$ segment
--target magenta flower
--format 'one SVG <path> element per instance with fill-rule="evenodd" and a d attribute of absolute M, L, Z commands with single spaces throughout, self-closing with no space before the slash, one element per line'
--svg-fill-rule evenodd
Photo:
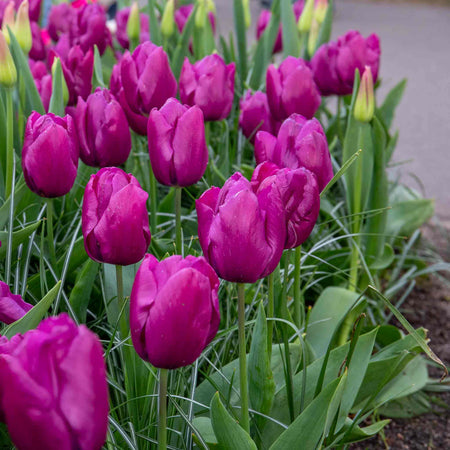
<path fill-rule="evenodd" d="M 139 134 L 146 135 L 148 116 L 152 109 L 162 107 L 168 98 L 175 96 L 177 91 L 177 82 L 170 68 L 168 58 L 162 47 L 158 47 L 150 42 L 145 42 L 137 47 L 132 54 L 126 52 L 123 58 L 114 66 L 110 83 L 111 90 L 125 111 L 130 127 Z"/>
<path fill-rule="evenodd" d="M 175 22 L 180 33 L 182 33 L 187 22 L 194 8 L 194 4 L 186 4 L 188 5 L 183 5 L 176 9 L 174 16 Z M 216 29 L 216 20 L 215 16 L 213 12 L 209 11 L 208 16 L 211 26 L 213 33 L 215 33 Z"/>
<path fill-rule="evenodd" d="M 170 98 L 160 110 L 153 109 L 150 114 L 148 122 L 148 146 L 152 169 L 157 180 L 164 185 L 185 187 L 197 183 L 202 177 L 206 169 L 208 158 L 208 153 L 205 138 L 205 131 L 202 111 L 197 106 L 189 107 L 180 104 L 175 98 Z"/>
<path fill-rule="evenodd" d="M 80 158 L 86 165 L 97 167 L 117 166 L 125 163 L 129 155 L 131 148 L 131 136 L 125 114 L 122 108 L 107 89 L 97 88 L 95 92 L 88 97 L 86 102 L 80 97 L 77 105 L 73 112 L 73 117 L 76 125 L 80 146 Z"/>
<path fill-rule="evenodd" d="M 285 211 L 286 225 L 287 232 L 284 247 L 285 249 L 298 247 L 308 238 L 312 231 L 319 215 L 320 207 L 320 196 L 316 176 L 311 172 L 303 167 L 297 169 L 281 168 L 271 162 L 267 161 L 257 166 L 253 174 L 251 182 L 254 190 L 258 191 L 273 183 L 278 187 Z"/>
<path fill-rule="evenodd" d="M 76 449 L 85 450 L 99 450 L 105 441 L 108 421 L 108 393 L 105 364 L 102 347 L 98 337 L 84 325 L 78 326 L 64 313 L 57 317 L 52 317 L 41 322 L 37 329 L 27 332 L 22 339 L 15 339 L 12 351 L 4 353 L 0 351 L 0 391 L 1 405 L 10 436 L 16 447 L 22 450 Z"/>
<path fill-rule="evenodd" d="M 38 112 L 32 112 L 27 121 L 22 152 L 22 167 L 25 180 L 29 188 L 38 195 L 49 198 L 62 196 L 68 193 L 73 186 L 77 173 L 79 151 L 77 139 L 72 119 L 69 115 L 62 118 L 50 113 L 41 116 Z"/>
<path fill-rule="evenodd" d="M 311 67 L 314 73 L 314 78 L 319 88 L 322 95 L 347 95 L 352 93 L 354 81 L 355 70 L 358 69 L 361 75 L 363 73 L 365 66 L 370 66 L 375 83 L 377 79 L 381 54 L 379 38 L 376 34 L 372 34 L 366 39 L 357 31 L 351 30 L 337 40 L 322 45 L 317 51 L 311 61 Z"/>
<path fill-rule="evenodd" d="M 129 6 L 118 11 L 115 18 L 117 26 L 116 37 L 117 41 L 122 48 L 127 49 L 129 48 L 129 40 L 127 32 L 127 25 L 130 13 L 131 8 Z M 149 29 L 149 20 L 148 15 L 141 13 L 140 16 L 140 43 L 142 43 L 150 40 Z"/>
<path fill-rule="evenodd" d="M 277 137 L 263 131 L 257 133 L 255 144 L 255 156 L 257 164 L 267 161 L 273 162 L 280 167 L 287 167 L 293 169 L 304 167 L 316 175 L 320 192 L 332 178 L 333 174 L 331 159 L 325 134 L 322 127 L 317 119 L 308 120 L 298 114 L 294 114 L 282 123 Z"/>
<path fill-rule="evenodd" d="M 321 103 L 321 97 L 313 78 L 313 74 L 305 61 L 299 58 L 288 56 L 281 64 L 278 69 L 273 65 L 269 65 L 266 76 L 266 88 L 268 101 L 271 112 L 275 119 L 280 120 L 284 120 L 292 114 L 297 113 L 311 119 L 314 115 Z"/>
<path fill-rule="evenodd" d="M 9 286 L 5 282 L 0 281 L 0 321 L 6 324 L 10 324 L 18 320 L 26 314 L 26 313 L 34 306 L 24 301 L 20 295 L 16 295 L 11 293 Z"/>
<path fill-rule="evenodd" d="M 220 321 L 220 313 L 218 299 L 219 281 L 217 275 L 204 258 L 188 256 L 184 259 L 177 254 L 159 262 L 154 256 L 147 254 L 136 275 L 130 299 L 130 327 L 133 344 L 139 356 L 159 368 L 172 369 L 192 364 L 216 335 Z"/>
<path fill-rule="evenodd" d="M 138 263 L 144 256 L 150 243 L 151 237 L 146 203 L 148 195 L 141 187 L 135 177 L 118 168 L 112 167 L 102 169 L 97 173 L 92 175 L 85 189 L 82 211 L 82 229 L 86 251 L 90 258 L 98 262 L 120 265 L 128 265 Z"/>
<path fill-rule="evenodd" d="M 236 173 L 228 179 L 222 189 L 213 187 L 206 191 L 196 202 L 199 241 L 206 258 L 221 278 L 231 282 L 251 283 L 270 274 L 279 263 L 282 253 L 286 237 L 286 233 L 284 209 L 279 192 L 274 184 L 269 185 L 255 192 L 248 180 L 239 173 Z"/>
<path fill-rule="evenodd" d="M 36 22 L 31 22 L 30 24 L 32 35 L 32 45 L 31 49 L 29 53 L 29 58 L 38 61 L 42 61 L 46 60 L 47 56 L 47 48 L 44 42 L 41 29 Z"/>
<path fill-rule="evenodd" d="M 58 41 L 61 35 L 69 32 L 73 22 L 76 18 L 76 11 L 70 4 L 66 3 L 61 3 L 56 5 L 52 5 L 48 17 L 48 22 L 47 27 L 50 37 L 56 42 Z"/>
<path fill-rule="evenodd" d="M 226 65 L 222 57 L 217 54 L 208 55 L 192 65 L 186 57 L 182 68 L 179 82 L 180 92 L 180 98 L 182 103 L 192 106 L 197 105 L 202 111 L 206 121 L 212 121 L 225 119 L 230 113 L 232 107 L 234 96 L 235 64 L 233 63 Z"/>

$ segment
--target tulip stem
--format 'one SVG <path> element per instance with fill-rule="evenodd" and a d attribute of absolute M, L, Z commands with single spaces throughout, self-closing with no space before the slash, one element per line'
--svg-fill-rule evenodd
<path fill-rule="evenodd" d="M 154 236 L 157 231 L 157 188 L 156 179 L 153 172 L 153 169 L 151 167 L 150 174 L 150 215 L 151 232 Z"/>
<path fill-rule="evenodd" d="M 249 432 L 250 428 L 249 421 L 249 414 L 247 374 L 247 363 L 245 331 L 245 285 L 242 283 L 238 283 L 238 328 L 239 350 L 240 389 L 241 405 L 241 426 L 245 431 Z"/>
<path fill-rule="evenodd" d="M 175 223 L 176 239 L 175 243 L 176 245 L 176 254 L 183 255 L 182 231 L 181 224 L 181 207 L 182 187 L 177 186 L 175 189 Z"/>
<path fill-rule="evenodd" d="M 274 276 L 273 272 L 267 277 L 268 283 L 268 297 L 267 318 L 269 319 L 273 318 L 274 314 Z M 269 359 L 270 360 L 272 352 L 273 327 L 273 321 L 268 319 L 267 326 L 267 339 Z"/>
<path fill-rule="evenodd" d="M 50 260 L 53 266 L 54 270 L 55 270 L 57 263 L 55 249 L 54 239 L 53 218 L 53 199 L 48 197 L 46 201 L 47 205 L 47 232 L 49 248 L 50 256 Z"/>
<path fill-rule="evenodd" d="M 119 325 L 120 329 L 121 339 L 125 339 L 128 335 L 128 330 L 126 314 L 124 307 L 123 282 L 123 267 L 120 265 L 116 265 L 116 272 L 117 294 L 118 309 L 120 316 L 119 321 Z"/>
<path fill-rule="evenodd" d="M 167 430 L 166 426 L 167 416 L 167 389 L 168 369 L 160 369 L 159 382 L 159 411 L 158 434 L 158 450 L 165 450 L 167 447 Z"/>
<path fill-rule="evenodd" d="M 6 104 L 6 117 L 7 121 L 6 134 L 6 183 L 5 200 L 10 196 L 12 191 L 13 171 L 13 161 L 14 157 L 13 140 L 13 113 L 12 92 L 12 88 L 5 88 Z"/>
<path fill-rule="evenodd" d="M 294 259 L 294 322 L 299 329 L 302 324 L 303 320 L 304 308 L 303 298 L 300 287 L 301 260 L 301 245 L 295 248 Z"/>

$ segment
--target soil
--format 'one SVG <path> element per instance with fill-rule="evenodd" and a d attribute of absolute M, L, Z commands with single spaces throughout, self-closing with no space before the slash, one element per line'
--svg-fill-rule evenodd
<path fill-rule="evenodd" d="M 409 419 L 394 419 L 384 428 L 384 436 L 379 435 L 369 440 L 349 446 L 353 450 L 372 450 L 384 448 L 398 450 L 436 449 L 443 450 L 450 449 L 450 392 L 437 394 L 433 392 L 429 395 L 439 402 L 441 406 L 433 406 L 434 412 Z M 427 328 L 431 349 L 450 367 L 450 281 L 434 276 L 424 279 L 420 279 L 417 286 L 405 302 L 401 310 L 410 323 L 416 328 L 421 327 Z M 450 261 L 450 230 L 439 227 L 427 226 L 423 231 L 424 236 L 429 239 L 428 247 L 437 251 L 444 261 Z M 430 366 L 430 376 L 439 379 L 443 371 Z"/>

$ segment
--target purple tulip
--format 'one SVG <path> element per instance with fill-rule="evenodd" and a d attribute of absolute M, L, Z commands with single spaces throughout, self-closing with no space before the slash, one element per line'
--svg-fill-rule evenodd
<path fill-rule="evenodd" d="M 157 180 L 163 185 L 185 187 L 197 183 L 202 177 L 206 169 L 208 158 L 208 152 L 205 139 L 205 131 L 202 111 L 197 106 L 189 107 L 183 105 L 176 99 L 170 98 L 160 110 L 153 109 L 150 114 L 148 122 L 148 146 L 152 169 Z"/>
<path fill-rule="evenodd" d="M 29 55 L 30 58 L 37 61 L 44 61 L 47 57 L 47 49 L 43 40 L 41 32 L 41 28 L 39 26 L 36 22 L 31 22 L 30 24 L 32 35 L 32 46 Z"/>
<path fill-rule="evenodd" d="M 76 18 L 76 11 L 70 4 L 66 3 L 59 3 L 61 4 L 51 6 L 48 18 L 48 22 L 47 26 L 50 37 L 56 42 L 58 41 L 61 35 L 69 32 L 73 22 Z"/>
<path fill-rule="evenodd" d="M 319 215 L 320 205 L 320 197 L 318 185 L 316 177 L 313 173 L 303 167 L 297 169 L 281 168 L 271 162 L 267 161 L 257 166 L 253 174 L 251 182 L 254 190 L 258 191 L 273 183 L 278 187 L 285 210 L 286 224 L 287 233 L 284 247 L 285 249 L 298 247 L 308 238 L 312 231 Z"/>
<path fill-rule="evenodd" d="M 281 64 L 278 69 L 274 65 L 270 65 L 267 71 L 266 78 L 266 88 L 269 106 L 272 114 L 276 120 L 284 120 L 292 114 L 297 113 L 311 119 L 314 115 L 321 103 L 321 97 L 313 78 L 313 74 L 305 61 L 299 58 L 288 56 Z"/>
<path fill-rule="evenodd" d="M 131 136 L 125 114 L 122 108 L 107 89 L 97 88 L 95 92 L 88 97 L 86 102 L 80 97 L 77 105 L 73 112 L 73 116 L 78 135 L 80 147 L 80 158 L 86 165 L 97 167 L 117 166 L 125 163 L 129 155 L 131 148 Z"/>
<path fill-rule="evenodd" d="M 72 119 L 69 115 L 62 118 L 50 113 L 41 116 L 38 112 L 32 112 L 27 121 L 22 152 L 22 166 L 25 180 L 30 190 L 41 196 L 50 198 L 62 196 L 68 193 L 73 186 L 77 173 L 79 151 L 77 139 Z"/>
<path fill-rule="evenodd" d="M 98 173 L 92 175 L 85 189 L 82 211 L 82 229 L 86 251 L 90 258 L 98 262 L 120 265 L 126 265 L 135 264 L 143 258 L 148 248 L 151 238 L 148 215 L 146 204 L 148 194 L 143 190 L 135 177 L 118 168 L 102 168 Z"/>
<path fill-rule="evenodd" d="M 379 38 L 376 34 L 372 34 L 366 39 L 357 31 L 351 30 L 337 40 L 322 45 L 317 51 L 311 61 L 311 67 L 314 73 L 314 77 L 322 95 L 347 95 L 352 93 L 354 81 L 355 70 L 358 69 L 361 75 L 363 73 L 365 66 L 370 66 L 375 83 L 378 75 L 381 52 Z"/>
<path fill-rule="evenodd" d="M 240 102 L 240 110 L 239 125 L 242 130 L 244 135 L 254 144 L 257 131 L 266 131 L 272 134 L 276 134 L 280 125 L 271 115 L 266 94 L 262 92 L 258 91 L 252 94 L 251 91 L 247 91 L 245 95 Z"/>
<path fill-rule="evenodd" d="M 174 15 L 174 19 L 178 29 L 180 33 L 182 33 L 187 22 L 190 16 L 194 9 L 194 4 L 186 4 L 188 5 L 183 5 L 176 9 Z M 216 18 L 213 12 L 209 10 L 208 15 L 211 27 L 214 34 L 216 30 Z"/>
<path fill-rule="evenodd" d="M 282 123 L 277 137 L 263 131 L 257 133 L 255 144 L 255 156 L 257 164 L 267 161 L 273 162 L 280 167 L 287 167 L 293 169 L 304 167 L 316 175 L 320 191 L 322 190 L 333 177 L 333 172 L 331 159 L 325 134 L 322 127 L 317 119 L 308 120 L 300 115 L 294 114 Z"/>
<path fill-rule="evenodd" d="M 192 106 L 196 105 L 200 107 L 206 121 L 212 121 L 225 119 L 230 113 L 232 106 L 234 97 L 235 63 L 226 65 L 222 57 L 217 54 L 207 55 L 207 56 L 192 65 L 186 57 L 183 64 L 180 76 L 180 98 L 183 103 Z"/>
<path fill-rule="evenodd" d="M 30 59 L 30 64 L 31 72 L 42 101 L 45 110 L 48 111 L 49 106 L 52 92 L 52 76 L 48 73 L 46 65 L 41 61 L 33 62 L 32 63 Z"/>
<path fill-rule="evenodd" d="M 279 192 L 274 184 L 268 185 L 255 192 L 248 180 L 239 173 L 235 173 L 226 182 L 222 189 L 213 187 L 206 191 L 196 202 L 199 241 L 206 258 L 221 278 L 231 282 L 251 283 L 270 274 L 277 266 L 281 257 L 286 237 L 286 233 L 284 209 Z"/>
<path fill-rule="evenodd" d="M 18 320 L 26 314 L 33 306 L 23 300 L 21 296 L 12 294 L 8 285 L 0 280 L 0 321 L 6 324 L 10 324 Z"/>
<path fill-rule="evenodd" d="M 130 327 L 133 344 L 139 356 L 158 368 L 173 369 L 191 364 L 198 358 L 203 350 L 216 335 L 220 321 L 220 314 L 218 298 L 219 281 L 217 275 L 203 257 L 188 256 L 184 259 L 177 254 L 159 262 L 153 255 L 147 254 L 135 277 L 130 300 Z"/>
<path fill-rule="evenodd" d="M 130 13 L 131 8 L 129 6 L 118 11 L 115 18 L 117 26 L 116 38 L 119 44 L 122 48 L 127 49 L 129 48 L 129 38 L 127 32 L 127 25 Z M 149 19 L 146 14 L 140 13 L 140 43 L 142 43 L 150 40 L 149 29 Z"/>
<path fill-rule="evenodd" d="M 145 42 L 137 47 L 132 54 L 127 51 L 121 61 L 114 66 L 110 83 L 111 90 L 125 111 L 130 126 L 137 134 L 147 135 L 147 127 L 148 115 L 152 109 L 162 107 L 168 98 L 175 96 L 177 91 L 177 82 L 170 68 L 168 58 L 162 47 L 158 47 L 150 42 Z"/>
<path fill-rule="evenodd" d="M 94 56 L 92 48 L 85 53 L 78 44 L 70 49 L 67 58 L 63 58 L 61 62 L 64 76 L 69 92 L 68 106 L 76 105 L 79 96 L 85 101 L 92 91 L 92 80 L 94 65 Z"/>
<path fill-rule="evenodd" d="M 17 344 L 10 354 L 0 354 L 0 368 L 1 404 L 10 436 L 16 447 L 22 450 L 51 450 L 62 449 L 99 450 L 105 441 L 108 421 L 108 391 L 102 346 L 97 336 L 84 325 L 78 326 L 64 313 L 57 317 L 52 317 L 41 322 L 37 329 L 27 332 Z"/>

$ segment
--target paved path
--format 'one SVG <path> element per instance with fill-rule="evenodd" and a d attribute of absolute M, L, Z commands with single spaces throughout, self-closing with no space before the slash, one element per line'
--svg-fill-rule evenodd
<path fill-rule="evenodd" d="M 400 167 L 401 181 L 419 190 L 428 197 L 436 199 L 436 213 L 442 219 L 450 221 L 450 9 L 442 6 L 433 6 L 428 4 L 375 2 L 352 0 L 337 0 L 333 34 L 333 39 L 351 29 L 357 29 L 366 36 L 372 32 L 377 32 L 381 38 L 382 52 L 381 70 L 380 74 L 383 80 L 379 95 L 382 100 L 386 92 L 405 76 L 409 79 L 403 100 L 398 108 L 395 125 L 401 132 L 394 158 L 395 162 L 413 160 Z M 228 0 L 216 0 L 221 34 L 228 34 L 232 27 L 232 2 Z M 251 0 L 253 22 L 257 19 L 259 4 L 256 0 Z M 416 176 L 420 179 L 423 187 L 418 183 Z"/>

